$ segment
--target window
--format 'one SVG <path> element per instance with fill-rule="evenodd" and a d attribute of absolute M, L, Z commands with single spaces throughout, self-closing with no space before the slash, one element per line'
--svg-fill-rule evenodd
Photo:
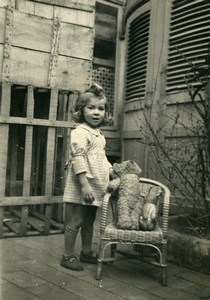
<path fill-rule="evenodd" d="M 118 8 L 98 2 L 96 2 L 95 32 L 94 53 L 92 79 L 98 83 L 101 84 L 105 91 L 106 96 L 109 102 L 110 110 L 110 125 L 112 125 L 112 121 L 114 106 L 115 67 L 116 42 L 117 34 L 117 26 Z"/>
<path fill-rule="evenodd" d="M 147 63 L 148 53 L 149 33 L 150 17 L 150 11 L 146 11 L 131 22 L 130 25 L 128 35 L 128 52 L 127 63 L 126 84 L 126 88 L 125 97 L 126 101 L 144 99 L 145 95 L 146 83 Z"/>
<path fill-rule="evenodd" d="M 192 66 L 197 68 L 201 65 L 205 68 L 205 58 L 209 52 L 210 38 L 210 0 L 174 0 L 172 4 L 172 8 L 170 28 L 169 47 L 169 53 L 167 73 L 167 92 L 176 92 L 187 88 L 185 80 L 186 75 L 188 81 L 190 77 L 192 81 L 191 83 L 195 86 L 201 84 L 193 77 Z M 209 66 L 206 65 L 207 69 Z"/>

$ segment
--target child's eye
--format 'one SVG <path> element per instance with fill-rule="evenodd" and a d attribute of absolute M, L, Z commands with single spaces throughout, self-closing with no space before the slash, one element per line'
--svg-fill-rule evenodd
<path fill-rule="evenodd" d="M 105 107 L 99 107 L 99 110 L 104 111 L 105 109 Z"/>

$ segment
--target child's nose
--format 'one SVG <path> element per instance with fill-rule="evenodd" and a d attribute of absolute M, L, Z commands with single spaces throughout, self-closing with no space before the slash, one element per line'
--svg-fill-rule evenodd
<path fill-rule="evenodd" d="M 94 114 L 99 114 L 99 110 L 97 109 L 95 109 L 94 112 Z"/>

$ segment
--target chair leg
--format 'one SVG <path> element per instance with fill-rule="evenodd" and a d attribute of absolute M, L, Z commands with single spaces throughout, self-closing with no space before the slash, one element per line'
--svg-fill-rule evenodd
<path fill-rule="evenodd" d="M 102 265 L 102 261 L 98 261 L 97 267 L 96 280 L 101 280 Z"/>
<path fill-rule="evenodd" d="M 110 251 L 111 258 L 114 258 L 117 246 L 117 244 L 111 244 L 110 248 L 111 252 Z"/>
<path fill-rule="evenodd" d="M 165 286 L 167 285 L 167 245 L 165 244 L 163 245 L 162 246 L 162 264 L 163 266 L 161 268 L 161 273 L 162 285 Z"/>
<path fill-rule="evenodd" d="M 161 270 L 161 278 L 162 282 L 161 282 L 163 286 L 167 286 L 167 268 L 166 267 L 162 267 Z"/>
<path fill-rule="evenodd" d="M 100 242 L 99 250 L 99 254 L 97 266 L 96 276 L 96 280 L 100 280 L 101 279 L 102 267 L 104 256 L 104 244 L 102 240 Z"/>

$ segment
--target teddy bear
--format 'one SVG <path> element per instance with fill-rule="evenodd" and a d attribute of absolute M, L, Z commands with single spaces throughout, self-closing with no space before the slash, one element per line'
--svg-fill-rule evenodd
<path fill-rule="evenodd" d="M 112 197 L 116 199 L 117 222 L 116 226 L 120 229 L 139 230 L 152 230 L 156 227 L 157 213 L 157 206 L 153 203 L 154 199 L 153 195 L 154 191 L 152 190 L 146 195 L 140 193 L 139 178 L 142 170 L 133 160 L 128 160 L 121 163 L 114 163 L 112 173 L 112 179 L 109 183 L 107 191 L 111 193 Z"/>

